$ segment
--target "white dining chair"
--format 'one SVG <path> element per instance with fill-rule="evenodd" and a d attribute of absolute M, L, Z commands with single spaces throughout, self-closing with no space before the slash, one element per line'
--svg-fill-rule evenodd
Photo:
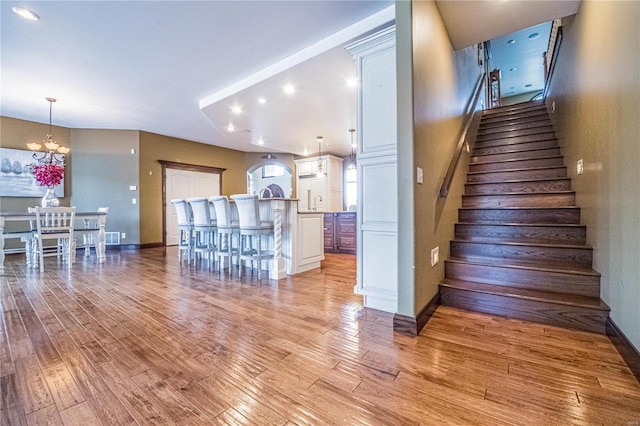
<path fill-rule="evenodd" d="M 260 215 L 258 196 L 254 194 L 236 194 L 231 196 L 232 200 L 236 203 L 239 218 L 240 238 L 240 260 L 249 260 L 253 271 L 255 261 L 257 264 L 257 269 L 258 279 L 261 279 L 262 261 L 273 258 L 273 239 L 263 239 L 263 236 L 272 236 L 274 233 L 274 222 L 261 220 Z M 240 263 L 239 272 L 240 277 L 242 270 L 242 266 Z"/>
<path fill-rule="evenodd" d="M 210 267 L 214 266 L 216 258 L 215 254 L 217 250 L 216 242 L 217 234 L 217 227 L 212 223 L 208 198 L 198 197 L 196 198 L 190 198 L 186 200 L 190 207 L 193 215 L 193 224 L 194 237 L 192 250 L 196 258 L 200 252 L 204 255 L 209 262 Z"/>
<path fill-rule="evenodd" d="M 44 257 L 51 256 L 59 256 L 59 248 L 61 248 L 63 260 L 67 262 L 68 268 L 71 269 L 75 255 L 74 224 L 76 207 L 37 207 L 33 208 L 29 208 L 29 212 L 35 212 L 35 231 L 33 235 L 34 240 L 33 253 L 34 267 L 38 261 L 40 271 L 44 273 Z M 56 244 L 45 246 L 45 241 L 54 240 Z"/>
<path fill-rule="evenodd" d="M 173 204 L 176 210 L 176 214 L 178 227 L 178 258 L 179 262 L 182 262 L 186 255 L 187 263 L 191 263 L 193 251 L 192 250 L 194 241 L 193 240 L 193 225 L 191 208 L 185 199 L 173 199 L 169 202 Z"/>
<path fill-rule="evenodd" d="M 239 222 L 232 220 L 230 205 L 227 196 L 211 196 L 208 201 L 213 205 L 216 216 L 216 223 L 218 235 L 217 249 L 218 260 L 220 271 L 223 271 L 224 264 L 223 259 L 227 257 L 229 266 L 229 274 L 232 275 L 233 261 L 234 256 L 238 259 L 238 245 L 234 243 L 234 236 L 239 241 Z"/>

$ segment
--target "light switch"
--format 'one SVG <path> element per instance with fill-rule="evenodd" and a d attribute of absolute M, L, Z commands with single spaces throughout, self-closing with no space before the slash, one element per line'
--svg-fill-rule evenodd
<path fill-rule="evenodd" d="M 583 174 L 584 170 L 584 166 L 583 159 L 581 159 L 577 161 L 577 167 L 576 171 L 578 175 L 579 175 Z"/>
<path fill-rule="evenodd" d="M 135 148 L 132 148 L 130 152 L 131 152 L 131 155 L 135 155 Z"/>
<path fill-rule="evenodd" d="M 129 186 L 129 190 L 131 191 L 135 191 L 137 190 L 137 186 Z"/>
<path fill-rule="evenodd" d="M 436 265 L 439 261 L 439 247 L 435 247 L 431 252 L 431 265 L 432 267 Z"/>
<path fill-rule="evenodd" d="M 132 204 L 135 204 L 133 205 L 137 204 L 137 199 L 136 198 L 132 198 Z"/>
<path fill-rule="evenodd" d="M 423 184 L 424 178 L 423 170 L 421 167 L 417 167 L 417 183 L 422 184 Z"/>

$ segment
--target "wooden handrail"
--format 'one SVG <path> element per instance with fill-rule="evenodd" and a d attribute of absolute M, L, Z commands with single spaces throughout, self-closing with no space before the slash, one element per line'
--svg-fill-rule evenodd
<path fill-rule="evenodd" d="M 466 112 L 463 129 L 457 145 L 452 158 L 449 164 L 447 171 L 440 189 L 440 197 L 442 198 L 447 197 L 452 179 L 463 149 L 467 134 L 471 124 L 478 100 L 486 78 L 486 71 L 479 77 L 474 91 L 473 100 Z"/>

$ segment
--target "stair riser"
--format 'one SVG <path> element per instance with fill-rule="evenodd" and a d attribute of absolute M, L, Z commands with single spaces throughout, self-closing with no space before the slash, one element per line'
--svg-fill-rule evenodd
<path fill-rule="evenodd" d="M 518 160 L 513 160 L 491 163 L 469 164 L 469 172 L 481 172 L 502 170 L 521 169 L 531 168 L 563 166 L 563 157 L 551 157 L 549 158 L 542 158 Z"/>
<path fill-rule="evenodd" d="M 452 257 L 472 258 L 507 259 L 526 262 L 532 262 L 563 266 L 583 268 L 590 268 L 592 264 L 592 250 L 588 247 L 583 248 L 554 246 L 556 247 L 545 247 L 530 245 L 514 245 L 500 244 L 451 241 L 450 246 L 450 252 Z"/>
<path fill-rule="evenodd" d="M 549 119 L 538 119 L 540 120 L 525 122 L 508 122 L 501 125 L 497 125 L 489 126 L 482 123 L 479 127 L 477 134 L 477 136 L 481 136 L 492 135 L 496 133 L 500 133 L 511 132 L 543 127 L 548 127 L 552 125 Z"/>
<path fill-rule="evenodd" d="M 524 143 L 520 144 L 505 145 L 493 147 L 481 148 L 474 148 L 473 154 L 474 156 L 496 154 L 520 151 L 527 151 L 541 149 L 554 148 L 558 147 L 557 140 L 553 139 L 552 140 L 548 140 L 537 142 Z"/>
<path fill-rule="evenodd" d="M 548 243 L 586 244 L 586 229 L 582 226 L 578 227 L 572 226 L 537 226 L 515 225 L 495 225 L 473 224 L 460 223 L 455 225 L 455 234 L 457 239 L 488 239 L 495 241 L 543 242 Z"/>
<path fill-rule="evenodd" d="M 557 156 L 561 154 L 559 147 L 552 147 L 554 148 L 538 149 L 540 150 L 522 151 L 482 155 L 475 155 L 471 157 L 471 163 L 483 163 L 501 161 L 523 159 L 535 159 L 543 157 Z"/>
<path fill-rule="evenodd" d="M 556 326 L 604 334 L 606 321 L 608 316 L 606 312 L 545 302 L 516 299 L 503 296 L 453 289 L 440 286 L 441 304 L 447 306 L 522 320 L 536 322 Z"/>
<path fill-rule="evenodd" d="M 553 128 L 550 126 L 542 126 L 538 127 L 528 129 L 509 131 L 499 132 L 486 135 L 478 135 L 475 142 L 484 142 L 492 140 L 517 137 L 534 135 L 543 134 L 547 134 L 553 132 Z"/>
<path fill-rule="evenodd" d="M 528 194 L 506 195 L 463 195 L 462 207 L 469 208 L 484 208 L 517 207 L 564 207 L 575 206 L 575 193 L 569 193 L 567 194 Z"/>
<path fill-rule="evenodd" d="M 566 167 L 553 167 L 555 168 L 550 168 L 522 170 L 495 172 L 489 172 L 474 174 L 469 174 L 467 178 L 467 183 L 497 182 L 500 182 L 523 179 L 527 180 L 534 179 L 563 178 L 567 178 L 567 171 Z"/>
<path fill-rule="evenodd" d="M 558 293 L 563 293 L 591 297 L 600 297 L 600 277 L 592 275 L 573 274 L 529 269 L 482 265 L 468 263 L 445 261 L 445 274 L 447 278 L 497 285 Z"/>
<path fill-rule="evenodd" d="M 580 208 L 556 209 L 527 209 L 521 210 L 517 209 L 513 210 L 497 208 L 499 209 L 483 209 L 459 210 L 459 216 L 458 221 L 463 222 L 506 223 L 547 223 L 570 224 L 580 224 Z"/>
<path fill-rule="evenodd" d="M 523 182 L 483 183 L 465 184 L 465 194 L 488 194 L 521 193 L 529 193 L 550 192 L 567 191 L 571 191 L 571 183 L 570 179 L 561 179 L 557 180 L 547 180 Z"/>
<path fill-rule="evenodd" d="M 511 137 L 499 138 L 491 140 L 482 141 L 476 140 L 474 144 L 474 148 L 481 148 L 501 146 L 510 146 L 525 143 L 544 141 L 551 140 L 555 140 L 555 132 L 547 132 L 543 133 L 525 136 L 515 137 Z"/>
<path fill-rule="evenodd" d="M 538 121 L 549 120 L 548 115 L 545 111 L 535 110 L 530 112 L 515 114 L 510 116 L 496 117 L 485 116 L 481 119 L 480 128 L 486 128 L 504 125 L 505 124 L 518 124 Z"/>
<path fill-rule="evenodd" d="M 546 111 L 546 107 L 542 104 L 536 104 L 532 105 L 511 107 L 513 106 L 496 108 L 489 110 L 484 110 L 482 119 L 489 118 L 504 118 L 521 115 L 528 114 L 534 112 Z"/>

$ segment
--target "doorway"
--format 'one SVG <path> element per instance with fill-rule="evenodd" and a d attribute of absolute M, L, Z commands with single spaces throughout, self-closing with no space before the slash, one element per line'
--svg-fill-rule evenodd
<path fill-rule="evenodd" d="M 178 227 L 175 209 L 170 200 L 175 199 L 185 199 L 195 197 L 208 197 L 221 194 L 222 177 L 222 173 L 225 169 L 176 163 L 163 162 L 163 203 L 164 207 L 163 216 L 163 237 L 165 246 L 178 245 Z"/>

